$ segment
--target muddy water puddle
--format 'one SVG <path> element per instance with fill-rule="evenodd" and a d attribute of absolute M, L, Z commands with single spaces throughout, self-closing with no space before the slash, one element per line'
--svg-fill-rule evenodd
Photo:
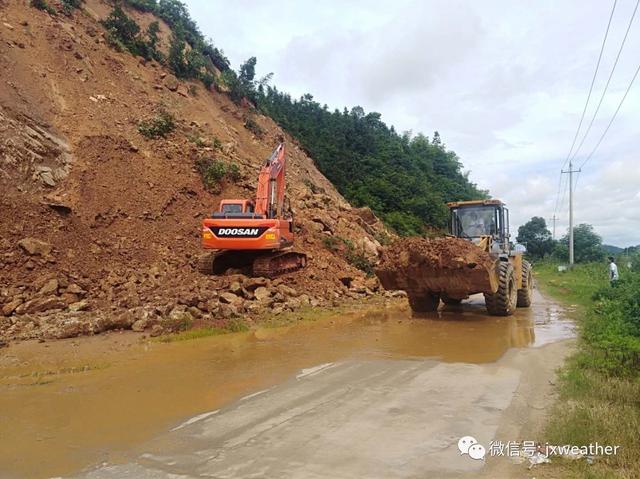
<path fill-rule="evenodd" d="M 509 348 L 535 347 L 572 336 L 572 326 L 558 306 L 538 296 L 531 310 L 520 310 L 511 318 L 487 317 L 481 299 L 474 299 L 456 308 L 448 307 L 427 318 L 414 318 L 406 307 L 397 304 L 315 321 L 304 321 L 285 327 L 257 329 L 253 331 L 172 343 L 142 342 L 134 334 L 112 335 L 42 344 L 22 344 L 3 350 L 0 364 L 0 477 L 49 477 L 70 474 L 88 465 L 103 461 L 116 462 L 125 458 L 128 450 L 158 434 L 180 425 L 186 418 L 215 409 L 234 400 L 280 383 L 297 374 L 311 373 L 319 366 L 352 358 L 382 357 L 389 358 L 434 358 L 442 361 L 480 363 L 497 361 Z"/>

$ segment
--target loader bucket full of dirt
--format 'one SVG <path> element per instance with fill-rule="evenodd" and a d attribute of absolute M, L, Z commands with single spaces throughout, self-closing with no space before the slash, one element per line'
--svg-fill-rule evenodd
<path fill-rule="evenodd" d="M 444 237 L 435 239 L 413 238 L 406 238 L 398 240 L 383 250 L 381 261 L 375 272 L 384 288 L 390 290 L 404 290 L 407 294 L 412 308 L 416 311 L 427 311 L 435 309 L 439 299 L 456 301 L 477 293 L 495 293 L 498 287 L 495 271 L 495 260 L 486 252 L 471 242 L 458 238 Z"/>

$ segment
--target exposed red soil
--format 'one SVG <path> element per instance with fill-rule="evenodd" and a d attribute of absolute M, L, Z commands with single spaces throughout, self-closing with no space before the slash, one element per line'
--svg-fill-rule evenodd
<path fill-rule="evenodd" d="M 338 249 L 328 247 L 327 238 L 345 238 L 374 260 L 381 224 L 369 211 L 352 209 L 291 137 L 285 134 L 273 121 L 232 103 L 227 96 L 195 82 L 179 82 L 175 91 L 166 86 L 171 76 L 163 67 L 111 49 L 104 40 L 104 31 L 97 21 L 110 11 L 106 2 L 90 0 L 73 17 L 53 16 L 28 6 L 24 1 L 0 1 L 0 242 L 0 310 L 0 339 L 38 337 L 54 323 L 69 320 L 75 325 L 63 333 L 49 332 L 47 338 L 110 329 L 108 318 L 122 317 L 117 325 L 150 327 L 179 312 L 209 321 L 249 316 L 261 308 L 294 308 L 306 304 L 328 304 L 376 289 L 371 281 L 366 288 L 364 273 L 350 265 Z M 241 276 L 205 277 L 194 269 L 200 250 L 200 222 L 214 210 L 220 199 L 253 197 L 259 166 L 283 136 L 288 148 L 288 191 L 298 224 L 296 247 L 311 257 L 308 268 L 268 283 L 269 301 L 258 304 L 248 292 L 252 280 Z M 238 164 L 242 178 L 238 183 L 224 183 L 220 194 L 211 194 L 204 187 L 195 163 L 204 156 Z M 148 140 L 138 132 L 138 121 L 154 116 L 162 107 L 177 116 L 177 129 L 166 138 Z M 251 113 L 264 132 L 259 138 L 244 127 L 244 116 Z M 45 252 L 31 253 L 18 243 L 26 239 L 48 245 Z M 219 296 L 233 287 L 241 299 L 235 304 L 221 301 Z M 239 281 L 245 293 L 233 286 Z"/>

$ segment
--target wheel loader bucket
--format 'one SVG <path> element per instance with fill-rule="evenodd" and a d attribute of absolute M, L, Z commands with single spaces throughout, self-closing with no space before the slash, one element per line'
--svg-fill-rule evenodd
<path fill-rule="evenodd" d="M 421 296 L 425 294 L 445 295 L 452 299 L 462 299 L 476 293 L 494 293 L 498 287 L 497 278 L 495 274 L 495 261 L 490 255 L 474 244 L 462 239 L 445 237 L 428 240 L 420 238 L 409 238 L 400 240 L 385 249 L 380 263 L 375 273 L 385 289 L 406 291 L 409 296 Z"/>

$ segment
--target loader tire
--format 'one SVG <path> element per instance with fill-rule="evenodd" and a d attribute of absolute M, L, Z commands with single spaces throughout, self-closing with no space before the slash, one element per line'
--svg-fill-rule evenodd
<path fill-rule="evenodd" d="M 486 307 L 489 314 L 496 316 L 509 316 L 513 314 L 517 306 L 517 298 L 518 292 L 514 269 L 510 262 L 499 262 L 498 271 L 498 290 L 492 294 L 484 293 Z"/>
<path fill-rule="evenodd" d="M 408 293 L 408 298 L 410 306 L 412 311 L 420 313 L 433 312 L 437 311 L 439 304 L 440 299 L 440 295 L 436 293 L 422 293 L 418 294 L 412 293 Z"/>
<path fill-rule="evenodd" d="M 522 269 L 522 288 L 518 290 L 517 301 L 517 307 L 527 308 L 531 306 L 533 291 L 533 281 L 532 268 L 529 262 L 523 260 Z"/>

